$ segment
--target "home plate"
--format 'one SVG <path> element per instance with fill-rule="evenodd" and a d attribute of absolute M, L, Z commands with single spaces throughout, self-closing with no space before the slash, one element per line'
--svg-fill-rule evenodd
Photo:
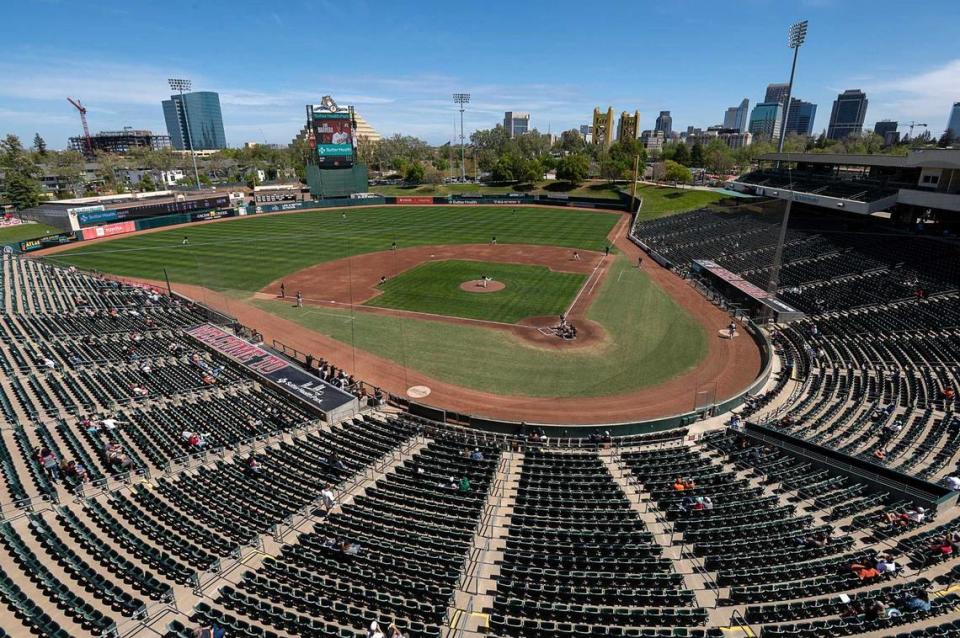
<path fill-rule="evenodd" d="M 429 387 L 421 385 L 411 386 L 407 391 L 407 395 L 411 398 L 417 399 L 426 397 L 431 393 L 431 389 Z"/>

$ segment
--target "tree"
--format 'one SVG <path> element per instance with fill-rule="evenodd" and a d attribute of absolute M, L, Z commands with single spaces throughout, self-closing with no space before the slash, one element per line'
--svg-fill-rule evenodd
<path fill-rule="evenodd" d="M 703 148 L 699 141 L 696 141 L 692 147 L 690 153 L 690 165 L 699 168 L 704 166 L 704 159 Z"/>
<path fill-rule="evenodd" d="M 615 142 L 601 157 L 602 170 L 600 176 L 611 179 L 633 179 L 634 164 L 639 155 L 639 173 L 643 173 L 646 160 L 646 151 L 638 140 L 626 140 L 622 142 Z"/>
<path fill-rule="evenodd" d="M 675 146 L 672 161 L 685 166 L 690 165 L 690 158 L 689 149 L 682 141 Z"/>
<path fill-rule="evenodd" d="M 33 147 L 36 152 L 41 156 L 46 156 L 47 152 L 47 146 L 44 140 L 39 133 L 36 133 L 33 142 Z"/>
<path fill-rule="evenodd" d="M 19 211 L 38 205 L 42 198 L 42 191 L 39 182 L 22 174 L 14 173 L 5 178 L 3 192 L 7 200 Z"/>
<path fill-rule="evenodd" d="M 253 189 L 261 183 L 259 178 L 259 174 L 257 168 L 252 170 L 248 171 L 246 178 L 246 184 L 248 188 Z M 192 181 L 192 178 L 189 179 Z"/>
<path fill-rule="evenodd" d="M 512 156 L 504 155 L 497 160 L 491 170 L 491 179 L 495 182 L 506 182 L 515 180 L 517 178 L 514 172 L 515 165 Z"/>
<path fill-rule="evenodd" d="M 144 173 L 141 178 L 138 185 L 141 192 L 152 192 L 156 190 L 156 185 L 153 179 L 149 173 Z"/>
<path fill-rule="evenodd" d="M 97 174 L 98 178 L 103 182 L 105 189 L 119 193 L 124 190 L 124 185 L 118 172 L 122 167 L 126 160 L 120 156 L 113 153 L 102 152 L 96 154 L 96 160 L 98 165 Z"/>
<path fill-rule="evenodd" d="M 424 181 L 425 173 L 425 167 L 420 161 L 414 161 L 407 166 L 404 175 L 405 181 L 412 184 L 419 184 Z"/>
<path fill-rule="evenodd" d="M 572 129 L 562 132 L 558 143 L 559 149 L 566 153 L 573 153 L 582 152 L 586 145 L 586 141 L 577 129 Z"/>
<path fill-rule="evenodd" d="M 544 171 L 539 160 L 531 158 L 532 159 L 520 159 L 515 168 L 514 175 L 517 180 L 522 183 L 534 183 L 542 179 Z"/>
<path fill-rule="evenodd" d="M 943 134 L 938 141 L 937 146 L 941 148 L 945 148 L 950 147 L 953 145 L 955 138 L 952 129 L 946 129 Z"/>
<path fill-rule="evenodd" d="M 724 141 L 717 139 L 712 139 L 704 151 L 704 159 L 705 167 L 709 169 L 712 173 L 719 175 L 723 175 L 727 173 L 734 163 L 733 153 Z"/>
<path fill-rule="evenodd" d="M 671 181 L 677 183 L 688 183 L 692 181 L 692 175 L 689 169 L 685 166 L 673 160 L 666 160 L 664 170 L 664 176 L 667 181 Z"/>
<path fill-rule="evenodd" d="M 437 170 L 441 172 L 448 171 L 450 167 L 450 162 L 446 158 L 442 157 L 438 157 L 433 160 L 433 165 Z"/>
<path fill-rule="evenodd" d="M 589 172 L 589 161 L 587 157 L 580 153 L 575 153 L 566 156 L 560 160 L 556 170 L 557 178 L 568 182 L 574 186 L 578 186 L 586 180 Z"/>
<path fill-rule="evenodd" d="M 20 140 L 16 135 L 8 134 L 0 144 L 0 166 L 3 170 L 4 178 L 2 191 L 7 200 L 19 211 L 37 205 L 42 197 L 42 189 L 39 179 L 41 175 L 40 169 L 33 159 L 24 149 Z"/>

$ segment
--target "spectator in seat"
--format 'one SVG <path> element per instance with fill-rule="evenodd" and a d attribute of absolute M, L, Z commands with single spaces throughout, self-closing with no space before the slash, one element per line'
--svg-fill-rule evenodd
<path fill-rule="evenodd" d="M 856 563 L 850 564 L 850 570 L 862 581 L 873 579 L 878 577 L 879 573 L 871 562 L 869 561 L 863 564 Z"/>
<path fill-rule="evenodd" d="M 381 630 L 378 623 L 375 621 L 371 622 L 371 623 L 367 633 L 367 638 L 385 638 L 384 634 Z"/>
<path fill-rule="evenodd" d="M 895 576 L 898 569 L 897 564 L 889 554 L 880 554 L 876 564 L 876 569 L 881 575 L 890 576 Z"/>
<path fill-rule="evenodd" d="M 404 638 L 402 633 L 395 624 L 391 623 L 387 630 L 387 638 Z"/>
<path fill-rule="evenodd" d="M 951 490 L 955 491 L 960 490 L 960 478 L 954 475 L 950 475 L 945 480 L 946 486 Z"/>
<path fill-rule="evenodd" d="M 471 460 L 478 461 L 483 461 L 484 457 L 482 453 L 479 449 L 474 449 L 470 456 Z"/>
<path fill-rule="evenodd" d="M 949 535 L 941 538 L 934 542 L 931 548 L 932 555 L 939 558 L 940 557 L 945 558 L 951 556 L 954 552 L 953 547 Z"/>
<path fill-rule="evenodd" d="M 60 480 L 61 476 L 59 460 L 55 456 L 49 449 L 45 448 L 40 452 L 40 461 L 43 468 L 50 480 L 55 482 Z"/>
<path fill-rule="evenodd" d="M 924 611 L 922 612 L 930 611 L 931 605 L 928 593 L 924 590 L 918 590 L 913 595 L 909 595 L 904 598 L 903 603 L 904 608 L 912 612 Z"/>
<path fill-rule="evenodd" d="M 884 616 L 887 608 L 887 605 L 881 600 L 877 599 L 870 602 L 864 612 L 865 620 L 869 622 L 875 621 Z"/>
<path fill-rule="evenodd" d="M 246 472 L 251 475 L 260 475 L 262 471 L 261 466 L 255 456 L 251 454 L 247 459 L 246 468 Z"/>
<path fill-rule="evenodd" d="M 332 485 L 328 483 L 321 492 L 321 496 L 323 504 L 328 513 L 336 504 L 335 498 Z"/>
<path fill-rule="evenodd" d="M 470 482 L 467 476 L 463 476 L 460 480 L 458 484 L 458 490 L 463 493 L 469 492 L 471 488 Z"/>
<path fill-rule="evenodd" d="M 194 638 L 223 638 L 227 635 L 225 629 L 216 624 L 195 628 L 193 634 Z"/>

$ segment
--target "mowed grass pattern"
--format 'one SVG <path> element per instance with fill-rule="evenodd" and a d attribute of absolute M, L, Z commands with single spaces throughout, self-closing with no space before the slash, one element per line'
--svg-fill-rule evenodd
<path fill-rule="evenodd" d="M 334 209 L 310 212 L 255 216 L 131 236 L 97 244 L 79 245 L 72 250 L 50 256 L 50 260 L 125 276 L 164 280 L 164 268 L 172 281 L 195 284 L 219 291 L 236 291 L 238 296 L 261 289 L 273 280 L 315 264 L 350 256 L 389 249 L 393 241 L 400 247 L 447 244 L 486 243 L 495 235 L 500 244 L 519 243 L 559 246 L 601 251 L 607 243 L 606 237 L 620 216 L 615 213 L 578 209 L 569 210 L 537 207 L 433 206 L 415 207 L 381 207 Z M 189 246 L 181 245 L 184 237 L 189 237 Z"/>
<path fill-rule="evenodd" d="M 368 301 L 366 305 L 506 323 L 514 323 L 526 317 L 561 314 L 566 309 L 587 277 L 578 273 L 555 272 L 544 266 L 537 266 L 461 260 L 446 260 L 424 263 L 389 280 L 380 286 L 383 293 Z M 460 289 L 462 282 L 479 279 L 483 274 L 505 284 L 507 288 L 494 292 L 470 292 Z"/>
<path fill-rule="evenodd" d="M 254 304 L 320 333 L 447 382 L 504 395 L 547 397 L 605 396 L 652 386 L 695 368 L 707 353 L 707 335 L 698 322 L 623 256 L 617 256 L 587 317 L 603 325 L 609 340 L 601 346 L 561 351 L 538 348 L 502 331 L 475 326 L 361 312 L 311 307 L 297 309 L 287 302 L 259 300 Z M 690 387 L 690 401 L 693 406 L 695 388 Z"/>

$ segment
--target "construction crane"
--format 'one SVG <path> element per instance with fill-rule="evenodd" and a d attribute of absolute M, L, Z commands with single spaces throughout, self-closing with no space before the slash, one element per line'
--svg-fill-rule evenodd
<path fill-rule="evenodd" d="M 909 138 L 912 139 L 913 137 L 913 131 L 914 127 L 918 126 L 926 128 L 929 126 L 925 123 L 921 123 L 914 121 L 911 121 L 904 124 L 909 126 Z"/>
<path fill-rule="evenodd" d="M 90 157 L 94 157 L 93 145 L 86 117 L 87 109 L 77 100 L 68 97 L 67 101 L 79 111 L 86 145 L 86 156 Z"/>

